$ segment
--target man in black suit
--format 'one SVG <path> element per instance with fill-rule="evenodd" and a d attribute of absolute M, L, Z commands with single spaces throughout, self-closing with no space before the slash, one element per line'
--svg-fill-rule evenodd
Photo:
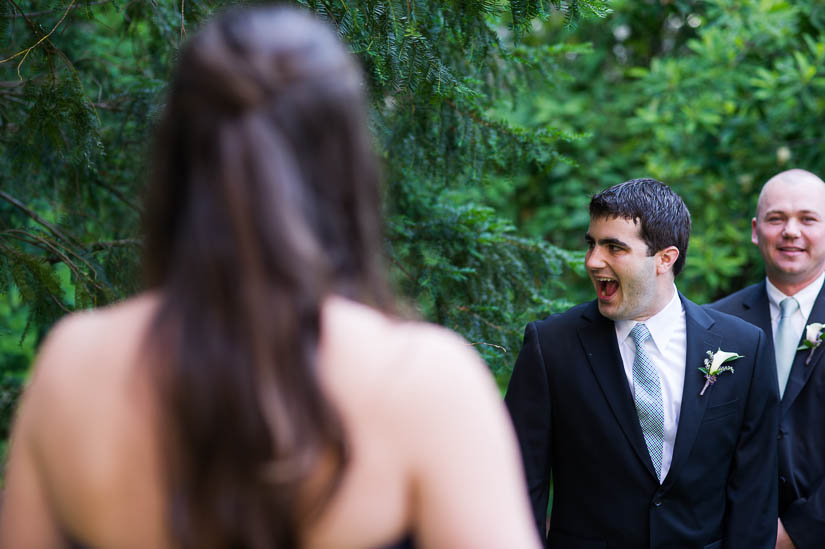
<path fill-rule="evenodd" d="M 684 264 L 690 229 L 690 216 L 681 198 L 665 185 L 653 179 L 637 179 L 610 188 L 592 197 L 585 264 L 598 299 L 528 325 L 505 399 L 519 438 L 536 524 L 544 536 L 551 471 L 554 495 L 546 545 L 555 549 L 724 548 L 768 549 L 774 546 L 776 527 L 776 474 L 777 392 L 765 333 L 734 317 L 697 306 L 677 292 L 674 279 Z M 708 352 L 717 353 L 709 376 L 700 371 Z M 714 370 L 721 358 L 729 358 L 734 371 Z"/>
<path fill-rule="evenodd" d="M 752 240 L 759 248 L 765 263 L 766 279 L 731 295 L 711 305 L 714 309 L 735 315 L 763 329 L 769 338 L 769 345 L 775 355 L 778 384 L 781 396 L 778 440 L 779 472 L 779 516 L 776 548 L 825 549 L 825 367 L 821 345 L 811 350 L 797 351 L 808 324 L 825 322 L 825 295 L 822 290 L 825 277 L 825 183 L 811 172 L 795 169 L 777 174 L 764 185 L 759 197 L 756 216 L 752 221 Z"/>

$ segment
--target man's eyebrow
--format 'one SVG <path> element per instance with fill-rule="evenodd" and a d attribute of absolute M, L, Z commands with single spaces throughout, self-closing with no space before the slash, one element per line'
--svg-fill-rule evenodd
<path fill-rule="evenodd" d="M 598 244 L 603 246 L 606 245 L 615 245 L 626 248 L 629 248 L 630 246 L 624 242 L 616 238 L 604 238 L 599 240 L 598 239 Z M 594 238 L 587 232 L 585 235 L 585 240 L 588 242 L 596 242 Z"/>
<path fill-rule="evenodd" d="M 598 245 L 616 245 L 622 247 L 629 248 L 629 245 L 622 241 L 618 239 L 614 238 L 606 238 L 598 240 Z"/>
<path fill-rule="evenodd" d="M 793 212 L 788 212 L 784 210 L 780 209 L 773 209 L 765 211 L 762 215 L 765 216 L 773 214 L 786 215 L 812 215 L 821 216 L 820 212 L 813 210 L 806 209 Z"/>

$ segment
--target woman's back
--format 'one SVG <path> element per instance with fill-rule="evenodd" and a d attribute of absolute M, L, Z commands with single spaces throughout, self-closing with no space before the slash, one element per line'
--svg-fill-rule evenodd
<path fill-rule="evenodd" d="M 217 547 L 378 546 L 413 536 L 418 544 L 443 546 L 514 547 L 535 543 L 514 440 L 501 401 L 484 366 L 466 344 L 441 329 L 396 320 L 379 257 L 382 246 L 378 170 L 366 125 L 363 76 L 331 28 L 292 8 L 229 11 L 205 25 L 183 46 L 158 126 L 144 213 L 144 259 L 147 293 L 108 309 L 73 316 L 56 327 L 43 350 L 15 429 L 2 521 L 2 538 L 10 548 L 58 545 L 63 536 L 94 547 Z"/>
<path fill-rule="evenodd" d="M 340 486 L 318 519 L 300 528 L 306 547 L 382 547 L 413 535 L 421 545 L 489 547 L 531 546 L 526 497 L 521 493 L 514 442 L 496 391 L 478 358 L 458 338 L 441 329 L 418 323 L 400 322 L 352 301 L 333 297 L 324 302 L 318 364 L 321 385 L 343 420 L 350 456 Z M 49 523 L 56 543 L 60 535 L 92 547 L 169 547 L 164 521 L 167 509 L 164 493 L 157 398 L 143 341 L 158 304 L 158 295 L 147 294 L 113 307 L 72 317 L 58 326 L 45 345 L 19 419 L 7 498 L 14 507 L 5 509 L 0 531 L 36 536 L 28 542 L 24 537 L 1 538 L 10 546 L 48 546 Z M 51 514 L 53 521 L 25 528 L 24 522 L 41 513 Z M 324 466 L 315 477 L 324 479 Z"/>

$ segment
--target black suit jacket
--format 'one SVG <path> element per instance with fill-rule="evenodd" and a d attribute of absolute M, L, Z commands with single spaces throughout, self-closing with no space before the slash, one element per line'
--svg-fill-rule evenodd
<path fill-rule="evenodd" d="M 825 344 L 812 353 L 810 362 L 806 365 L 810 350 L 797 351 L 780 406 L 780 428 L 778 436 L 779 474 L 779 517 L 798 549 L 825 549 L 825 366 L 823 358 Z M 763 329 L 767 335 L 772 356 L 774 356 L 769 304 L 765 281 L 746 288 L 710 305 L 714 309 L 735 315 Z M 825 322 L 825 286 L 817 298 L 806 323 Z"/>
<path fill-rule="evenodd" d="M 734 317 L 699 307 L 682 297 L 686 315 L 687 343 L 684 390 L 671 468 L 662 485 L 658 483 L 644 440 L 619 351 L 613 322 L 600 314 L 595 301 L 527 325 L 523 344 L 505 398 L 519 439 L 536 524 L 543 537 L 551 471 L 553 480 L 553 505 L 547 546 L 556 549 L 723 548 L 774 548 L 776 529 L 776 448 L 778 392 L 764 332 Z M 707 351 L 721 349 L 745 355 L 732 364 L 736 372 L 722 374 L 703 396 L 699 395 L 705 380 L 700 371 Z"/>

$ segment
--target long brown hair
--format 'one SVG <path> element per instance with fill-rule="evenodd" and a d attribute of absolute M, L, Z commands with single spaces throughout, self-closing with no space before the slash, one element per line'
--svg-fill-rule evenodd
<path fill-rule="evenodd" d="M 145 212 L 145 270 L 149 287 L 158 289 L 162 300 L 148 341 L 157 354 L 170 538 L 183 548 L 299 546 L 301 525 L 321 510 L 338 485 L 346 463 L 346 437 L 340 417 L 321 390 L 316 369 L 322 300 L 333 293 L 389 310 L 392 304 L 379 259 L 381 246 L 377 168 L 366 127 L 362 73 L 328 26 L 300 11 L 281 7 L 229 11 L 208 24 L 182 48 L 155 139 L 153 165 Z M 318 490 L 308 491 L 308 480 L 329 465 L 331 472 Z"/>

